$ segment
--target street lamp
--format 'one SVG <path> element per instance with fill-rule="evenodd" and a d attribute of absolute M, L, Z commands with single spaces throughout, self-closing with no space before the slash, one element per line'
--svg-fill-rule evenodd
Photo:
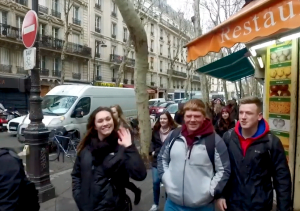
<path fill-rule="evenodd" d="M 42 99 L 40 96 L 41 89 L 40 82 L 40 60 L 39 39 L 36 39 L 34 47 L 36 47 L 36 64 L 35 68 L 31 70 L 31 78 L 30 103 L 30 113 L 29 115 L 30 123 L 24 132 L 25 140 L 25 144 L 29 146 L 29 153 L 26 154 L 26 171 L 30 181 L 31 181 L 35 184 L 37 189 L 39 192 L 39 198 L 40 202 L 44 202 L 51 199 L 55 197 L 55 190 L 53 186 L 50 181 L 49 168 L 49 152 L 48 143 L 49 131 L 42 122 L 43 116 L 41 105 Z M 38 0 L 32 0 L 32 8 L 38 15 Z"/>
<path fill-rule="evenodd" d="M 94 61 L 93 76 L 93 85 L 94 85 L 96 80 L 95 76 L 96 72 L 96 48 L 97 50 L 99 46 L 102 47 L 107 47 L 107 46 L 104 41 L 97 41 L 95 46 L 94 55 Z"/>

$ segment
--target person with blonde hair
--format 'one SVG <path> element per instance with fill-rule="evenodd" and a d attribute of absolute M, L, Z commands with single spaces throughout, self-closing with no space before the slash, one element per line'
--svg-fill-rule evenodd
<path fill-rule="evenodd" d="M 214 127 L 210 119 L 206 118 L 206 110 L 205 105 L 200 99 L 192 99 L 185 104 L 183 109 L 184 123 L 181 127 L 174 130 L 164 142 L 157 159 L 157 167 L 158 173 L 165 187 L 168 196 L 164 210 L 167 211 L 173 210 L 190 211 L 214 211 L 214 199 L 218 199 L 221 195 L 224 188 L 230 176 L 231 171 L 229 158 L 226 146 L 221 137 L 214 132 Z"/>

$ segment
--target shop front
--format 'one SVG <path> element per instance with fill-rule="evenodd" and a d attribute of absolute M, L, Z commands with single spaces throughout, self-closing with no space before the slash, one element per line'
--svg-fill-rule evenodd
<path fill-rule="evenodd" d="M 30 84 L 30 78 L 28 77 L 18 77 L 0 76 L 0 103 L 2 103 L 5 108 L 10 109 L 8 108 L 16 109 L 21 113 L 25 113 L 29 110 L 29 106 Z"/>
<path fill-rule="evenodd" d="M 149 96 L 148 97 L 149 100 L 152 99 L 156 98 L 157 94 L 157 89 L 153 88 L 152 88 L 148 86 L 147 92 Z M 134 85 L 128 84 L 123 84 L 122 86 L 125 88 L 135 88 Z"/>
<path fill-rule="evenodd" d="M 230 48 L 237 43 L 246 43 L 246 48 L 241 50 L 244 56 L 240 56 L 241 60 L 248 61 L 238 69 L 241 70 L 247 66 L 250 74 L 254 69 L 254 76 L 260 79 L 264 84 L 264 117 L 269 123 L 271 131 L 279 137 L 285 149 L 292 175 L 294 188 L 293 197 L 293 207 L 295 211 L 300 210 L 300 202 L 298 199 L 300 195 L 300 143 L 300 110 L 299 106 L 300 100 L 299 84 L 300 80 L 299 68 L 300 42 L 300 23 L 299 19 L 300 11 L 300 0 L 261 0 L 251 2 L 239 12 L 208 33 L 198 38 L 187 44 L 188 52 L 188 61 L 194 60 L 211 52 L 219 52 L 222 47 Z M 238 75 L 244 73 L 236 68 L 231 68 L 231 72 L 227 71 L 224 77 L 224 71 L 219 77 L 228 80 L 236 80 Z M 220 60 L 209 65 L 216 65 L 215 69 L 202 67 L 201 72 L 212 71 L 217 75 L 221 65 Z M 238 63 L 225 58 L 223 60 L 222 68 Z M 251 64 L 253 67 L 251 71 Z"/>

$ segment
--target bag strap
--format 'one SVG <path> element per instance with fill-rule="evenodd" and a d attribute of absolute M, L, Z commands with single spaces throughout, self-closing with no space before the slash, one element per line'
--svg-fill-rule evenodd
<path fill-rule="evenodd" d="M 169 138 L 170 142 L 169 143 L 169 151 L 170 151 L 174 143 L 176 138 L 180 135 L 182 129 L 183 128 L 179 127 L 175 129 L 174 129 L 171 134 Z"/>
<path fill-rule="evenodd" d="M 211 162 L 212 163 L 214 172 L 215 172 L 215 133 L 213 133 L 211 134 L 206 137 L 205 144 L 208 155 Z"/>

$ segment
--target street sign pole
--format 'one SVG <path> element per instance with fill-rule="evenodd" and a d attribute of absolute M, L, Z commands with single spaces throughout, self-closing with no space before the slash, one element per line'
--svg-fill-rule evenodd
<path fill-rule="evenodd" d="M 54 198 L 55 196 L 55 190 L 50 181 L 49 166 L 49 149 L 48 145 L 49 131 L 42 122 L 43 118 L 42 107 L 41 108 L 42 99 L 40 96 L 41 91 L 40 80 L 40 52 L 38 39 L 35 38 L 38 36 L 38 16 L 37 18 L 38 10 L 38 0 L 33 0 L 32 5 L 33 11 L 29 11 L 24 18 L 22 29 L 22 36 L 25 47 L 27 48 L 24 52 L 24 68 L 31 68 L 31 78 L 30 103 L 30 113 L 29 115 L 30 123 L 24 132 L 25 140 L 25 144 L 29 146 L 29 152 L 26 156 L 26 169 L 29 179 L 34 182 L 39 192 L 39 198 L 40 202 L 44 202 Z"/>

